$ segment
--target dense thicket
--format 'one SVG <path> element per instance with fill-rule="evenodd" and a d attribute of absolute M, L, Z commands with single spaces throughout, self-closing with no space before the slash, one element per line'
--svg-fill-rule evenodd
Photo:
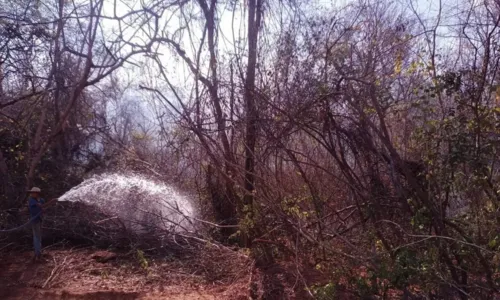
<path fill-rule="evenodd" d="M 331 299 L 342 289 L 356 290 L 357 297 L 387 296 L 397 290 L 399 297 L 494 299 L 499 291 L 499 234 L 500 176 L 498 167 L 500 95 L 499 71 L 500 5 L 499 1 L 430 1 L 423 7 L 425 1 L 351 1 L 342 7 L 306 1 L 149 0 L 138 3 L 95 0 L 75 2 L 0 1 L 0 207 L 7 208 L 21 205 L 25 187 L 35 183 L 56 196 L 94 172 L 126 169 L 152 174 L 191 194 L 200 207 L 203 219 L 223 226 L 214 227 L 214 238 L 249 248 L 259 264 L 290 260 L 297 264 L 296 278 L 316 298 Z M 300 272 L 315 267 L 323 279 L 312 287 Z"/>

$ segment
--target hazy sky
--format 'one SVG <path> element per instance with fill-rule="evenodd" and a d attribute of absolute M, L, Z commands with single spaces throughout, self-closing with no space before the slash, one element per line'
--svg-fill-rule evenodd
<path fill-rule="evenodd" d="M 451 26 L 458 23 L 460 14 L 472 5 L 476 5 L 481 2 L 475 0 L 396 0 L 392 3 L 398 6 L 410 16 L 415 17 L 414 9 L 422 23 L 429 28 L 434 27 L 437 23 L 440 14 L 440 26 L 438 31 L 442 36 L 449 35 Z M 218 14 L 220 21 L 218 40 L 218 49 L 221 54 L 225 52 L 239 53 L 244 56 L 246 41 L 246 9 L 244 5 L 244 1 L 240 1 L 238 9 L 234 12 L 221 5 Z M 151 105 L 152 97 L 134 88 L 140 84 L 153 85 L 165 89 L 165 85 L 159 77 L 157 68 L 152 64 L 146 69 L 140 69 L 129 64 L 118 72 L 119 76 L 123 83 L 132 82 L 131 88 L 125 93 L 125 97 L 139 100 L 144 111 L 144 115 L 136 115 L 144 122 L 154 124 L 157 111 L 153 109 L 159 106 Z M 165 13 L 160 23 L 169 23 L 164 29 L 168 35 L 178 40 L 189 57 L 194 58 L 200 41 L 203 22 L 190 22 L 191 35 L 179 32 L 173 35 L 181 27 L 186 25 L 179 11 Z M 161 59 L 167 70 L 169 78 L 175 86 L 179 87 L 178 92 L 187 99 L 190 95 L 193 84 L 193 77 L 190 71 L 183 62 L 178 60 L 165 45 L 157 49 Z M 331 10 L 338 10 L 350 5 L 359 5 L 367 2 L 358 0 L 312 0 L 308 2 L 303 1 L 300 9 L 304 12 L 327 12 Z M 141 1 L 137 0 L 132 1 L 124 0 L 107 0 L 104 10 L 105 15 L 113 15 L 114 10 L 119 15 L 123 15 L 132 10 L 141 9 Z M 277 22 L 280 17 L 286 18 L 295 12 L 285 10 L 285 14 L 277 16 L 275 12 L 266 20 L 267 25 Z M 439 41 L 439 47 L 454 47 L 455 39 L 446 39 L 442 37 Z M 117 23 L 113 21 L 105 21 L 104 24 L 109 32 L 117 28 Z M 183 13 L 188 14 L 192 11 L 195 15 L 200 13 L 194 7 L 187 5 Z M 206 53 L 201 62 L 202 66 L 207 66 Z M 138 28 L 130 28 L 126 33 L 131 34 Z M 144 61 L 144 57 L 136 57 L 136 62 Z M 145 36 L 138 33 L 138 39 Z M 267 40 L 273 43 L 271 35 Z M 372 3 L 376 3 L 376 0 L 368 0 Z"/>

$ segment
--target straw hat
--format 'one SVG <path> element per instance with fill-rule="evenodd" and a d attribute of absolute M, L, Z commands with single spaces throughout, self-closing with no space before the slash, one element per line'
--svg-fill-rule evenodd
<path fill-rule="evenodd" d="M 29 193 L 41 193 L 41 189 L 37 187 L 32 187 L 34 188 L 30 188 L 32 189 L 27 191 Z"/>

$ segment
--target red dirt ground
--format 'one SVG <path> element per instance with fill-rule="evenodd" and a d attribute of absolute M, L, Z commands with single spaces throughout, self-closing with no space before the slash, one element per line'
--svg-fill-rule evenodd
<path fill-rule="evenodd" d="M 200 275 L 189 273 L 176 262 L 163 259 L 150 259 L 146 268 L 142 267 L 139 260 L 133 253 L 125 256 L 93 249 L 71 250 L 49 250 L 45 252 L 45 262 L 32 262 L 32 252 L 2 253 L 0 260 L 0 299 L 49 299 L 53 300 L 62 299 L 145 299 L 198 300 L 233 299 L 248 299 L 248 277 L 229 284 L 209 283 Z"/>

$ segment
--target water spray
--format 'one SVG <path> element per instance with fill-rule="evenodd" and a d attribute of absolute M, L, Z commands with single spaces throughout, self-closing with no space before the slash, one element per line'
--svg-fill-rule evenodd
<path fill-rule="evenodd" d="M 63 195 L 57 200 L 61 201 L 80 202 L 97 207 L 107 214 L 116 216 L 130 228 L 137 230 L 143 229 L 149 226 L 174 231 L 189 231 L 192 227 L 191 221 L 195 214 L 195 210 L 189 200 L 178 192 L 172 187 L 160 182 L 156 182 L 140 175 L 124 175 L 116 174 L 109 174 L 97 175 L 86 180 Z"/>
<path fill-rule="evenodd" d="M 139 175 L 105 174 L 95 176 L 85 180 L 58 198 L 50 200 L 47 204 L 54 202 L 79 202 L 96 207 L 114 218 L 118 218 L 130 229 L 141 232 L 148 228 L 158 228 L 175 232 L 188 231 L 193 229 L 192 221 L 195 216 L 195 211 L 189 200 L 178 192 L 172 187 L 160 182 L 156 182 Z M 11 229 L 0 230 L 0 232 L 10 232 L 19 230 L 29 225 L 38 216 L 34 216 L 27 223 Z"/>

